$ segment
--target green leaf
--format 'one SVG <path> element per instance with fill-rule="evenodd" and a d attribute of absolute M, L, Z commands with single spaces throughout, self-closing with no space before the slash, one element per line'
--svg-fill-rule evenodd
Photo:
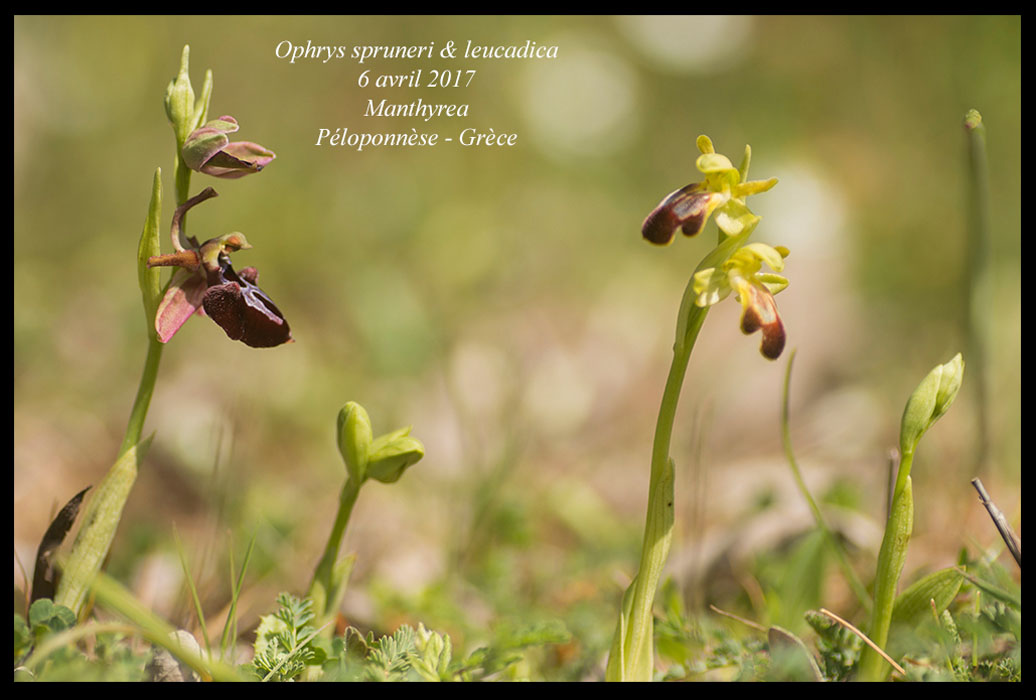
<path fill-rule="evenodd" d="M 312 602 L 309 598 L 301 599 L 286 593 L 282 593 L 276 598 L 280 608 L 273 614 L 262 616 L 256 635 L 252 666 L 262 680 L 290 681 L 303 672 L 308 665 L 319 666 L 327 659 L 326 650 L 321 646 L 314 644 L 316 630 L 306 624 L 313 619 Z"/>
<path fill-rule="evenodd" d="M 918 626 L 923 620 L 930 619 L 932 612 L 930 601 L 935 600 L 936 610 L 939 614 L 946 609 L 956 596 L 964 580 L 961 570 L 956 567 L 950 567 L 932 573 L 913 583 L 896 598 L 892 618 L 892 625 Z"/>
<path fill-rule="evenodd" d="M 139 466 L 148 450 L 152 437 L 149 436 L 124 452 L 110 469 L 102 482 L 94 492 L 83 516 L 82 525 L 63 569 L 63 573 L 54 601 L 78 613 L 81 609 L 94 578 L 100 570 L 114 538 L 127 499 L 137 476 Z"/>
<path fill-rule="evenodd" d="M 149 337 L 156 337 L 155 320 L 157 309 L 162 297 L 160 270 L 156 268 L 148 268 L 147 264 L 149 257 L 161 254 L 160 243 L 160 226 L 162 191 L 161 181 L 161 169 L 157 167 L 153 180 L 152 192 L 147 215 L 138 246 L 138 280 L 143 302 Z"/>
<path fill-rule="evenodd" d="M 325 603 L 323 611 L 337 614 L 347 589 L 349 577 L 356 560 L 356 554 L 350 554 L 335 563 L 332 569 L 331 578 L 331 587 L 329 599 Z"/>
<path fill-rule="evenodd" d="M 415 649 L 411 654 L 410 660 L 413 668 L 423 680 L 432 681 L 452 680 L 452 675 L 449 671 L 449 667 L 452 657 L 452 643 L 448 635 L 444 635 L 432 630 L 427 630 L 422 623 L 418 625 Z"/>
<path fill-rule="evenodd" d="M 424 455 L 424 446 L 420 441 L 408 435 L 410 428 L 406 427 L 380 437 L 373 441 L 370 448 L 366 472 L 367 476 L 383 483 L 392 483 L 398 480 L 405 470 L 420 460 Z"/>
<path fill-rule="evenodd" d="M 29 611 L 29 624 L 34 635 L 37 639 L 46 634 L 54 633 L 69 629 L 75 625 L 76 621 L 75 613 L 66 606 L 56 604 L 48 599 L 40 599 L 32 604 Z"/>
<path fill-rule="evenodd" d="M 14 647 L 13 651 L 15 667 L 27 656 L 33 645 L 33 639 L 28 624 L 20 614 L 14 613 Z"/>
<path fill-rule="evenodd" d="M 202 88 L 201 94 L 194 107 L 192 130 L 199 128 L 206 121 L 213 85 L 213 75 L 211 69 L 206 71 L 205 79 Z"/>
<path fill-rule="evenodd" d="M 1021 611 L 1021 600 L 1017 595 L 994 584 L 970 575 L 963 575 L 974 585 L 986 594 L 1018 611 Z"/>
<path fill-rule="evenodd" d="M 612 641 L 605 674 L 605 680 L 611 682 L 623 681 L 627 679 L 632 670 L 632 663 L 628 658 L 629 652 L 627 639 L 636 585 L 635 577 L 624 593 L 620 611 Z"/>

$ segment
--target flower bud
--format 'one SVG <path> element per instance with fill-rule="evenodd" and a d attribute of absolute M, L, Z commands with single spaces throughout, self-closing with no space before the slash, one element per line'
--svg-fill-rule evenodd
<path fill-rule="evenodd" d="M 964 367 L 962 356 L 959 352 L 950 362 L 935 367 L 920 383 L 909 398 L 904 411 L 901 424 L 900 448 L 902 454 L 913 453 L 922 435 L 933 424 L 946 412 L 958 393 L 961 385 Z"/>
<path fill-rule="evenodd" d="M 167 87 L 165 98 L 165 110 L 168 118 L 172 124 L 179 144 L 186 139 L 192 125 L 195 102 L 195 96 L 189 77 L 189 46 L 185 45 L 182 52 L 179 74 L 171 81 Z"/>
<path fill-rule="evenodd" d="M 222 116 L 191 132 L 183 145 L 182 154 L 184 162 L 190 169 L 217 177 L 231 179 L 260 171 L 276 157 L 273 152 L 260 145 L 250 142 L 230 142 L 226 134 L 237 132 L 239 126 L 235 119 L 229 116 Z"/>
<path fill-rule="evenodd" d="M 959 352 L 951 361 L 943 365 L 943 370 L 936 396 L 935 408 L 930 422 L 933 423 L 947 411 L 957 395 L 962 383 L 964 364 L 962 356 Z"/>
<path fill-rule="evenodd" d="M 405 470 L 420 460 L 424 455 L 424 446 L 420 441 L 409 436 L 410 426 L 381 436 L 372 442 L 367 469 L 367 476 L 383 483 L 392 483 L 398 480 Z"/>
<path fill-rule="evenodd" d="M 345 462 L 349 476 L 357 485 L 365 480 L 372 440 L 372 432 L 369 417 L 364 408 L 355 402 L 348 402 L 340 411 L 338 417 L 338 448 Z"/>

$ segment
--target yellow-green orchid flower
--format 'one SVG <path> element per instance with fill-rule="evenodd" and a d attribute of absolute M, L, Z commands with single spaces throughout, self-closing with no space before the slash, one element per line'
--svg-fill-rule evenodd
<path fill-rule="evenodd" d="M 782 271 L 788 250 L 782 246 L 775 248 L 762 243 L 750 243 L 739 249 L 719 267 L 706 268 L 695 273 L 693 285 L 696 306 L 706 307 L 716 303 L 734 291 L 742 306 L 741 329 L 747 335 L 762 330 L 761 354 L 772 361 L 780 356 L 786 342 L 785 330 L 774 300 L 774 295 L 786 287 L 789 281 L 780 275 L 760 272 L 763 262 L 776 272 Z"/>
<path fill-rule="evenodd" d="M 687 236 L 693 236 L 701 232 L 710 217 L 715 214 L 716 223 L 723 232 L 730 236 L 739 234 L 759 220 L 745 205 L 746 196 L 767 191 L 777 183 L 776 177 L 761 181 L 747 181 L 747 174 L 751 151 L 747 145 L 741 168 L 735 168 L 726 156 L 716 153 L 710 139 L 702 134 L 696 141 L 701 154 L 695 164 L 705 177 L 704 181 L 688 185 L 668 195 L 645 219 L 642 228 L 643 237 L 654 244 L 665 245 L 671 243 L 678 228 Z"/>

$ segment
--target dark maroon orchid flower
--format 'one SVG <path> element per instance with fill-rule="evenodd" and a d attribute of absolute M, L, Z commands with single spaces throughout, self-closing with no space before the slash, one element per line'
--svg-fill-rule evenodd
<path fill-rule="evenodd" d="M 193 314 L 209 315 L 233 340 L 239 340 L 252 347 L 272 347 L 293 341 L 288 323 L 272 300 L 255 284 L 259 272 L 253 267 L 245 268 L 238 274 L 231 265 L 229 253 L 252 247 L 243 235 L 236 232 L 210 239 L 199 245 L 193 237 L 185 239 L 191 247 L 184 247 L 180 239 L 182 219 L 187 210 L 204 200 L 216 196 L 215 190 L 207 189 L 184 203 L 174 214 L 171 233 L 177 252 L 151 257 L 147 266 L 176 266 L 180 268 L 174 275 L 157 311 L 155 325 L 159 340 L 165 344 Z"/>
<path fill-rule="evenodd" d="M 240 273 L 235 272 L 226 255 L 221 257 L 219 270 L 207 271 L 208 287 L 203 298 L 204 312 L 217 323 L 232 340 L 239 340 L 252 347 L 272 347 L 292 341 L 289 327 L 280 311 L 272 301 L 255 283 L 259 273 L 255 267 L 243 268 Z"/>

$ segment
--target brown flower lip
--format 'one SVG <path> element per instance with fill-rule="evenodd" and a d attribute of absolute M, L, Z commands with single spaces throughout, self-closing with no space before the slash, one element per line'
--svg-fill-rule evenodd
<path fill-rule="evenodd" d="M 769 291 L 750 284 L 746 289 L 751 298 L 748 304 L 744 306 L 741 322 L 741 329 L 746 335 L 751 334 L 758 330 L 762 332 L 761 352 L 767 359 L 776 360 L 781 354 L 786 344 L 786 334 L 783 324 L 776 307 L 775 301 Z"/>
<path fill-rule="evenodd" d="M 276 305 L 255 283 L 259 272 L 253 267 L 245 268 L 239 273 L 235 272 L 226 256 L 221 256 L 219 269 L 207 271 L 208 288 L 203 299 L 203 309 L 225 332 L 230 339 L 243 341 L 247 346 L 259 348 L 274 347 L 294 340 L 291 336 L 289 325 Z"/>
<path fill-rule="evenodd" d="M 676 229 L 681 228 L 685 236 L 695 236 L 704 228 L 713 194 L 704 190 L 704 183 L 692 183 L 668 195 L 646 218 L 642 226 L 642 236 L 650 242 L 657 245 L 667 245 L 672 242 Z"/>

